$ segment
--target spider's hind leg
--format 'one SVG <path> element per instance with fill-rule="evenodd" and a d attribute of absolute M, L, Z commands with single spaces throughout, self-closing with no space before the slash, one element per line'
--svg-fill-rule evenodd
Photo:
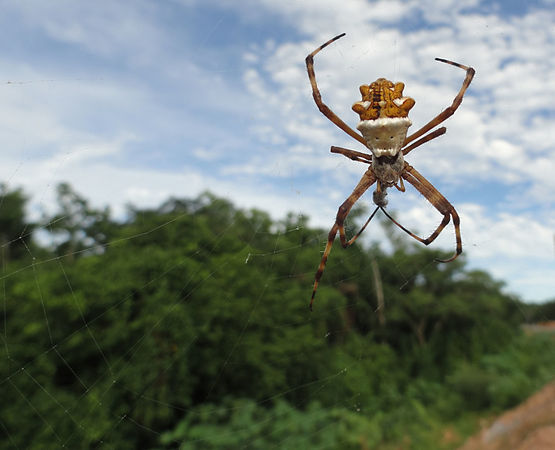
<path fill-rule="evenodd" d="M 382 208 L 382 210 L 387 217 L 400 228 L 412 237 L 422 243 L 428 245 L 436 239 L 452 218 L 455 232 L 456 242 L 456 250 L 453 256 L 445 260 L 441 260 L 437 259 L 438 262 L 450 262 L 457 258 L 462 252 L 462 242 L 460 228 L 460 219 L 455 209 L 443 195 L 424 177 L 410 165 L 406 164 L 402 177 L 416 188 L 443 216 L 442 221 L 436 229 L 428 238 L 424 239 L 414 234 L 399 223 Z"/>
<path fill-rule="evenodd" d="M 326 246 L 318 268 L 316 274 L 310 304 L 309 306 L 311 310 L 317 290 L 319 282 L 323 274 L 327 260 L 337 234 L 339 232 L 341 243 L 344 248 L 350 246 L 360 235 L 377 212 L 378 207 L 373 213 L 358 233 L 348 241 L 345 234 L 344 224 L 345 220 L 353 206 L 364 193 L 367 190 L 375 183 L 376 179 L 370 167 L 365 173 L 362 178 L 349 197 L 343 203 L 339 208 L 337 213 L 335 222 L 328 234 L 328 238 Z"/>

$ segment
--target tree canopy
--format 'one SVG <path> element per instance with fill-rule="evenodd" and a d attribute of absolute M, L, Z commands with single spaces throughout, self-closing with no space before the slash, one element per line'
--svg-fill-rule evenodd
<path fill-rule="evenodd" d="M 96 211 L 66 183 L 58 187 L 59 210 L 41 228 L 51 234 L 50 246 L 30 241 L 35 225 L 24 222 L 24 193 L 3 188 L 0 215 L 4 267 L 2 280 L 3 298 L 0 428 L 6 448 L 95 448 L 106 445 L 110 448 L 297 448 L 376 448 L 407 441 L 410 448 L 433 448 L 441 427 L 481 411 L 510 407 L 553 376 L 555 364 L 553 339 L 543 336 L 524 336 L 519 328 L 530 307 L 502 291 L 502 284 L 485 272 L 467 269 L 463 258 L 446 265 L 432 262 L 442 253 L 398 239 L 388 253 L 375 244 L 333 249 L 312 314 L 307 306 L 326 231 L 309 227 L 307 217 L 291 215 L 276 222 L 264 211 L 239 209 L 227 200 L 206 193 L 194 199 L 169 199 L 155 209 L 130 208 L 127 221 L 114 222 L 108 209 Z"/>

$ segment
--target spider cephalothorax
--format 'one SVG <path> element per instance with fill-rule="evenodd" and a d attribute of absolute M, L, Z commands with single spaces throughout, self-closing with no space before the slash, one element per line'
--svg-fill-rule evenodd
<path fill-rule="evenodd" d="M 456 252 L 451 258 L 437 261 L 446 262 L 454 260 L 462 251 L 459 217 L 455 209 L 437 189 L 410 165 L 405 162 L 404 157 L 415 148 L 445 133 L 446 127 L 433 129 L 453 114 L 459 106 L 475 72 L 473 68 L 440 58 L 435 59 L 466 70 L 466 76 L 460 89 L 452 104 L 421 128 L 407 137 L 407 131 L 411 124 L 408 113 L 415 103 L 411 97 L 403 97 L 404 83 L 394 83 L 382 77 L 369 85 L 360 86 L 362 100 L 355 103 L 352 108 L 361 117 L 357 127 L 361 134 L 355 131 L 344 122 L 323 102 L 317 85 L 313 64 L 313 57 L 326 46 L 345 35 L 344 33 L 326 42 L 306 57 L 306 63 L 314 100 L 320 111 L 336 125 L 367 148 L 372 154 L 331 146 L 331 152 L 340 153 L 349 158 L 370 165 L 352 193 L 339 208 L 335 222 L 329 233 L 326 247 L 316 274 L 310 305 L 311 310 L 319 281 L 324 270 L 333 243 L 338 232 L 343 247 L 349 247 L 364 230 L 379 209 L 394 223 L 415 239 L 427 245 L 434 241 L 452 218 L 454 224 L 456 241 Z M 403 179 L 414 186 L 443 216 L 443 220 L 433 233 L 426 239 L 419 237 L 404 227 L 389 215 L 385 210 L 387 189 L 394 186 L 400 191 L 405 192 Z M 357 234 L 348 241 L 345 234 L 344 222 L 354 204 L 375 182 L 376 188 L 373 194 L 373 200 L 377 207 Z"/>

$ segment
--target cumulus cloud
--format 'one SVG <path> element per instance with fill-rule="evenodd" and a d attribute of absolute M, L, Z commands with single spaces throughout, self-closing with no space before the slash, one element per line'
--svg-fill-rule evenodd
<path fill-rule="evenodd" d="M 546 99 L 554 95 L 553 66 L 549 63 L 554 34 L 540 12 L 532 12 L 522 17 L 504 21 L 499 17 L 467 15 L 449 9 L 452 5 L 443 4 L 438 13 L 448 10 L 453 19 L 449 28 L 431 29 L 421 28 L 414 32 L 404 32 L 400 29 L 375 30 L 380 19 L 365 14 L 365 8 L 355 2 L 347 2 L 347 11 L 336 11 L 323 5 L 319 8 L 319 17 L 328 14 L 330 22 L 337 15 L 349 14 L 350 6 L 361 11 L 355 18 L 354 31 L 315 57 L 317 76 L 324 99 L 342 117 L 354 125 L 355 121 L 349 106 L 357 99 L 356 86 L 381 75 L 406 82 L 406 92 L 417 100 L 417 106 L 414 110 L 414 128 L 441 111 L 455 96 L 465 73 L 434 62 L 433 57 L 438 55 L 460 60 L 476 67 L 477 75 L 460 109 L 454 118 L 447 122 L 448 136 L 433 145 L 435 149 L 448 144 L 451 164 L 443 166 L 437 172 L 446 177 L 461 176 L 476 176 L 505 182 L 507 177 L 524 176 L 536 183 L 545 183 L 544 174 L 515 173 L 515 162 L 545 157 L 553 143 L 539 127 L 530 127 L 531 123 L 547 109 Z M 309 117 L 300 127 L 299 122 L 307 117 L 306 111 L 315 110 L 307 93 L 307 83 L 302 56 L 321 42 L 315 39 L 321 35 L 320 28 L 309 49 L 306 42 L 295 44 L 288 43 L 278 47 L 264 65 L 258 67 L 259 75 L 272 81 L 278 87 L 269 97 L 267 88 L 261 95 L 269 100 L 273 110 L 290 112 L 296 104 L 295 115 L 283 114 L 283 129 L 296 139 L 309 140 L 313 134 L 317 140 L 319 128 L 331 126 L 322 118 L 316 121 Z M 304 18 L 309 15 L 310 5 L 302 4 L 305 11 L 290 15 L 307 33 L 312 31 Z M 510 155 L 499 154 L 494 150 L 503 139 L 513 146 Z M 437 151 L 427 161 L 422 158 L 427 170 L 435 171 L 435 162 L 440 156 Z M 431 23 L 435 22 L 437 13 L 428 18 Z M 495 32 L 488 32 L 490 19 Z M 524 80 L 526 84 L 525 94 L 522 89 Z M 527 170 L 520 164 L 520 172 Z M 506 39 L 498 38 L 502 32 Z M 307 133 L 298 133 L 304 128 Z"/>
<path fill-rule="evenodd" d="M 250 69 L 268 87 L 260 91 L 272 106 L 274 126 L 285 133 L 287 141 L 300 143 L 310 158 L 299 158 L 294 145 L 281 149 L 281 161 L 287 160 L 287 170 L 298 173 L 312 171 L 316 165 L 329 182 L 318 190 L 331 197 L 339 191 L 347 195 L 358 180 L 359 167 L 347 170 L 347 164 L 337 164 L 338 156 L 327 153 L 327 145 L 340 145 L 360 149 L 359 143 L 351 142 L 318 112 L 312 101 L 303 60 L 305 55 L 339 31 L 348 31 L 347 36 L 327 48 L 315 57 L 316 74 L 324 100 L 337 114 L 354 127 L 356 120 L 349 106 L 358 99 L 357 87 L 381 76 L 406 82 L 405 94 L 416 98 L 417 104 L 413 111 L 413 131 L 450 104 L 461 84 L 465 72 L 435 62 L 433 57 L 440 56 L 474 66 L 477 74 L 459 110 L 446 124 L 448 134 L 412 153 L 409 158 L 422 173 L 435 179 L 440 184 L 471 186 L 478 192 L 492 184 L 505 186 L 496 202 L 478 197 L 459 206 L 464 228 L 467 252 L 476 264 L 501 258 L 515 262 L 527 258 L 531 252 L 546 264 L 552 264 L 552 236 L 554 224 L 548 217 L 553 200 L 555 159 L 552 154 L 555 138 L 548 125 L 555 112 L 547 100 L 555 96 L 555 72 L 550 55 L 555 35 L 552 27 L 553 11 L 532 9 L 519 17 L 478 11 L 479 1 L 434 3 L 433 8 L 426 8 L 425 2 L 396 4 L 389 11 L 385 2 L 374 2 L 375 8 L 363 1 L 348 1 L 340 8 L 334 3 L 318 2 L 318 7 L 305 2 L 290 8 L 280 3 L 268 2 L 266 6 L 284 17 L 311 38 L 279 45 Z M 399 200 L 398 207 L 406 209 L 416 228 L 429 229 L 429 207 L 411 208 L 408 198 Z M 424 23 L 413 29 L 403 30 L 404 19 L 416 12 L 422 16 Z M 442 246 L 452 246 L 452 237 L 442 236 L 437 243 Z M 339 185 L 330 185 L 330 178 Z M 339 169 L 345 176 L 336 175 Z"/>
<path fill-rule="evenodd" d="M 161 7 L 149 1 L 86 7 L 67 2 L 55 10 L 38 2 L 5 5 L 4 29 L 16 22 L 24 32 L 50 45 L 51 58 L 22 57 L 21 47 L 0 56 L 0 68 L 10 81 L 32 80 L 32 84 L 1 84 L 0 140 L 3 144 L 0 177 L 39 195 L 46 206 L 57 181 L 68 181 L 96 204 L 108 204 L 121 213 L 126 202 L 152 206 L 169 195 L 193 196 L 207 188 L 246 207 L 271 208 L 275 218 L 292 209 L 309 214 L 316 226 L 330 227 L 338 207 L 359 180 L 366 166 L 329 152 L 331 144 L 363 151 L 359 144 L 328 121 L 314 106 L 304 63 L 305 56 L 324 41 L 344 31 L 348 34 L 315 57 L 316 76 L 325 102 L 353 129 L 359 117 L 350 108 L 359 98 L 358 87 L 379 77 L 406 82 L 405 94 L 417 100 L 411 114 L 413 132 L 451 103 L 466 73 L 460 69 L 434 61 L 437 56 L 474 66 L 478 72 L 458 112 L 445 123 L 448 133 L 411 153 L 407 159 L 458 207 L 462 222 L 464 248 L 472 264 L 494 270 L 499 277 L 516 280 L 514 271 L 531 252 L 544 274 L 552 264 L 549 254 L 555 222 L 551 214 L 555 184 L 554 134 L 550 131 L 554 113 L 550 100 L 555 96 L 555 71 L 551 55 L 555 36 L 552 7 L 539 5 L 518 15 L 478 0 L 409 1 L 311 0 L 296 3 L 255 0 L 234 3 L 211 0 L 202 2 L 214 30 L 176 28 L 166 12 L 186 15 L 196 9 L 198 1 L 185 0 Z M 391 194 L 390 208 L 422 234 L 435 228 L 441 217 L 420 195 L 409 189 L 406 194 Z M 545 291 L 545 280 L 532 290 L 521 270 L 515 289 L 535 295 Z M 452 250 L 454 239 L 451 227 L 433 245 Z M 25 46 L 14 27 L 10 32 L 12 45 Z M 360 202 L 371 203 L 371 192 Z M 374 228 L 369 235 L 384 237 Z"/>

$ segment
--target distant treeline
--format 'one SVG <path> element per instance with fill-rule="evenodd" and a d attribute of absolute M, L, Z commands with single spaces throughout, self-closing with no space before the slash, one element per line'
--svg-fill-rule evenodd
<path fill-rule="evenodd" d="M 503 284 L 482 271 L 466 269 L 464 256 L 449 264 L 434 263 L 443 253 L 412 243 L 392 231 L 387 253 L 377 244 L 333 248 L 312 314 L 308 308 L 313 279 L 328 231 L 309 227 L 307 217 L 291 214 L 277 222 L 264 211 L 237 209 L 231 202 L 206 193 L 194 199 L 170 199 L 155 209 L 129 208 L 127 221 L 114 221 L 108 209 L 97 210 L 65 183 L 58 186 L 58 212 L 30 224 L 24 213 L 28 200 L 22 191 L 2 187 L 0 202 L 1 284 L 0 448 L 156 448 L 161 449 L 380 448 L 453 448 L 474 430 L 479 416 L 513 406 L 555 376 L 555 343 L 552 336 L 540 333 L 528 336 L 520 331 L 523 323 L 555 319 L 555 302 L 531 306 L 502 291 Z M 357 210 L 350 225 L 355 229 L 363 211 Z M 446 426 L 454 431 L 450 440 L 442 440 Z"/>

